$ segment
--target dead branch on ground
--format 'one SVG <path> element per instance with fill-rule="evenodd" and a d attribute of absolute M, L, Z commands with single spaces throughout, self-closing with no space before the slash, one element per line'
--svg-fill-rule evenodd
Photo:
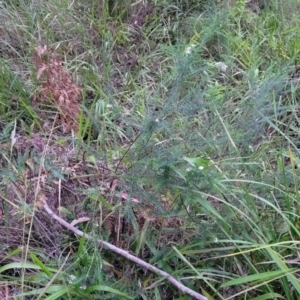
<path fill-rule="evenodd" d="M 38 206 L 40 207 L 42 206 L 51 218 L 56 220 L 63 226 L 74 233 L 79 236 L 83 236 L 87 239 L 92 241 L 96 241 L 99 245 L 105 248 L 114 252 L 115 253 L 124 257 L 138 265 L 164 278 L 168 281 L 174 286 L 180 290 L 184 293 L 189 295 L 198 300 L 208 300 L 206 297 L 198 293 L 187 287 L 177 280 L 171 275 L 144 261 L 126 251 L 115 246 L 107 242 L 100 239 L 96 239 L 89 235 L 81 231 L 77 228 L 71 224 L 77 224 L 76 220 L 70 224 L 60 217 L 54 213 L 48 205 L 45 199 L 42 200 L 43 203 L 39 203 Z"/>

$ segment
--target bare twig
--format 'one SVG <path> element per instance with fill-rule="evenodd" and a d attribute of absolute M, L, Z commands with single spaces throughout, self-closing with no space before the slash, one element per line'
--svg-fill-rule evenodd
<path fill-rule="evenodd" d="M 40 203 L 39 207 L 43 206 L 43 207 L 50 217 L 58 221 L 62 225 L 66 228 L 74 233 L 79 236 L 84 236 L 86 239 L 98 242 L 101 246 L 109 250 L 113 251 L 113 252 L 122 256 L 144 268 L 158 275 L 163 277 L 173 285 L 184 293 L 189 295 L 198 300 L 208 300 L 206 297 L 198 293 L 187 287 L 173 277 L 169 274 L 146 262 L 132 255 L 128 252 L 117 247 L 107 242 L 100 239 L 96 239 L 89 235 L 81 231 L 64 220 L 54 213 L 48 205 L 44 198 L 42 203 L 44 204 Z"/>

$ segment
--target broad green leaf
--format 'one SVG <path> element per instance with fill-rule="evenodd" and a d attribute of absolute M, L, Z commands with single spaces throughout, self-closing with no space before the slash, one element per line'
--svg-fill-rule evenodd
<path fill-rule="evenodd" d="M 271 300 L 276 299 L 286 299 L 286 298 L 279 294 L 275 293 L 266 293 L 268 294 L 261 295 L 257 297 L 250 299 L 253 300 L 264 300 L 273 299 Z"/>
<path fill-rule="evenodd" d="M 77 253 L 79 255 L 85 254 L 83 253 L 84 251 L 86 239 L 84 234 L 80 239 L 80 241 Z"/>
<path fill-rule="evenodd" d="M 33 252 L 29 250 L 29 253 L 31 258 L 44 272 L 46 274 L 49 276 L 51 276 L 51 273 L 47 266 L 46 267 L 43 263 Z"/>
<path fill-rule="evenodd" d="M 205 168 L 203 167 L 208 167 L 210 164 L 210 160 L 199 157 L 193 158 L 189 158 L 184 156 L 183 159 L 188 162 L 188 163 L 194 167 L 201 167 Z"/>
<path fill-rule="evenodd" d="M 208 291 L 207 293 L 204 289 L 201 289 L 202 293 L 205 297 L 207 297 L 208 300 L 215 300 L 215 298 L 213 298 L 209 293 L 208 295 Z"/>
<path fill-rule="evenodd" d="M 203 208 L 204 208 L 215 216 L 219 219 L 222 220 L 227 227 L 227 230 L 229 230 L 231 226 L 226 222 L 226 221 L 219 213 L 207 200 L 200 196 L 200 197 L 197 198 L 196 201 L 201 204 Z"/>
<path fill-rule="evenodd" d="M 156 287 L 155 288 L 155 300 L 162 300 L 162 299 L 160 295 L 159 289 Z"/>
<path fill-rule="evenodd" d="M 94 164 L 95 166 L 97 164 L 97 160 L 96 160 L 95 156 L 91 155 L 87 157 L 87 161 L 88 161 Z"/>
<path fill-rule="evenodd" d="M 61 289 L 45 298 L 45 300 L 52 300 L 59 299 L 60 297 L 68 292 L 68 288 L 61 288 Z M 48 293 L 49 293 L 48 289 L 47 292 Z"/>
<path fill-rule="evenodd" d="M 60 285 L 52 285 L 48 287 L 46 291 L 45 292 L 45 288 L 41 288 L 28 292 L 23 293 L 17 296 L 19 296 L 20 297 L 36 295 L 39 295 L 44 292 L 47 294 L 53 294 L 60 291 L 67 287 Z"/>
<path fill-rule="evenodd" d="M 0 268 L 0 274 L 5 271 L 11 269 L 32 269 L 39 270 L 43 269 L 38 265 L 33 263 L 26 262 L 28 263 L 17 262 L 13 262 L 15 263 L 10 263 L 5 265 Z M 48 268 L 49 271 L 53 273 L 58 271 L 56 270 L 58 269 L 53 268 Z"/>
<path fill-rule="evenodd" d="M 267 248 L 267 252 L 268 251 L 270 255 L 276 263 L 277 265 L 281 270 L 282 271 L 286 272 L 286 275 L 288 280 L 293 286 L 298 293 L 299 295 L 300 293 L 300 284 L 299 279 L 298 279 L 292 274 L 293 270 L 288 267 L 275 251 L 270 248 Z"/>
<path fill-rule="evenodd" d="M 0 268 L 0 273 L 1 273 L 7 270 L 12 269 L 18 268 L 23 269 L 32 269 L 41 270 L 41 267 L 35 264 L 31 263 L 14 262 L 14 263 L 7 264 Z"/>
<path fill-rule="evenodd" d="M 135 250 L 135 254 L 138 255 L 141 250 L 144 246 L 146 241 L 146 236 L 149 225 L 149 220 L 146 220 L 143 226 L 143 228 L 139 234 L 137 241 L 136 249 Z"/>
<path fill-rule="evenodd" d="M 117 290 L 108 286 L 96 285 L 92 286 L 90 286 L 84 291 L 90 293 L 96 291 L 103 291 L 118 295 L 124 297 L 128 299 L 134 299 L 128 295 Z"/>
<path fill-rule="evenodd" d="M 182 260 L 190 267 L 192 271 L 196 273 L 199 277 L 202 277 L 202 274 L 198 272 L 198 270 L 186 259 L 178 249 L 174 246 L 172 247 Z"/>
<path fill-rule="evenodd" d="M 4 260 L 6 260 L 15 255 L 21 252 L 22 251 L 21 248 L 18 248 L 13 250 L 8 254 L 1 260 L 0 261 L 0 262 Z"/>
<path fill-rule="evenodd" d="M 243 276 L 229 281 L 222 284 L 221 287 L 226 287 L 234 285 L 238 285 L 255 281 L 256 283 L 265 281 L 280 277 L 286 274 L 286 271 L 282 270 L 278 270 L 276 271 L 271 271 L 263 273 L 255 274 L 247 276 Z"/>

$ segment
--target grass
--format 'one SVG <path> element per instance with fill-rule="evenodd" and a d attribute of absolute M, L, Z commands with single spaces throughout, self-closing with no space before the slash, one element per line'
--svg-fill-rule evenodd
<path fill-rule="evenodd" d="M 50 1 L 14 1 L 0 3 L 0 113 L 0 149 L 1 157 L 0 186 L 0 299 L 192 299 L 162 278 L 82 237 L 78 237 L 65 229 L 42 209 L 41 203 L 44 198 L 55 213 L 68 222 L 85 217 L 89 220 L 75 225 L 85 233 L 113 244 L 170 274 L 189 288 L 211 299 L 298 299 L 300 292 L 298 263 L 300 229 L 299 222 L 299 71 L 300 31 L 297 24 L 300 7 L 297 0 L 290 0 L 283 6 L 279 0 L 259 1 L 255 8 L 245 1 L 130 1 Z"/>

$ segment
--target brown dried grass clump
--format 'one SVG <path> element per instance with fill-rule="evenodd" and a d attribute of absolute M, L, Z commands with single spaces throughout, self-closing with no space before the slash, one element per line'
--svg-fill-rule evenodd
<path fill-rule="evenodd" d="M 63 66 L 62 60 L 54 50 L 47 50 L 47 47 L 39 45 L 35 48 L 36 52 L 33 58 L 36 66 L 36 73 L 41 87 L 34 97 L 34 104 L 45 103 L 50 103 L 54 104 L 60 117 L 60 121 L 63 128 L 64 133 L 73 131 L 77 134 L 78 130 L 78 118 L 80 111 L 79 100 L 81 92 L 81 88 L 73 80 L 72 76 Z"/>

